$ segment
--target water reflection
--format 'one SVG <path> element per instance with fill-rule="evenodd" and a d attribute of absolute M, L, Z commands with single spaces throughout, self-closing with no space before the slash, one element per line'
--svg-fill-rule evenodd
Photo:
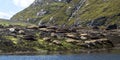
<path fill-rule="evenodd" d="M 5 54 L 1 55 L 0 56 L 0 60 L 120 60 L 120 50 L 119 49 L 117 50 L 105 51 L 93 53 L 84 53 L 72 54 L 74 53 L 70 54 L 71 53 L 64 54 L 60 55 L 62 54 L 52 54 L 48 55 L 44 54 L 45 55 L 41 54 L 43 55 L 35 54 L 37 55 L 32 54 L 20 55 L 3 55 Z"/>
<path fill-rule="evenodd" d="M 34 55 L 36 56 L 32 55 L 31 56 L 29 55 L 22 55 L 24 56 L 18 55 L 2 55 L 0 56 L 0 60 L 119 60 L 120 58 L 120 54 L 76 54 L 74 55 Z"/>

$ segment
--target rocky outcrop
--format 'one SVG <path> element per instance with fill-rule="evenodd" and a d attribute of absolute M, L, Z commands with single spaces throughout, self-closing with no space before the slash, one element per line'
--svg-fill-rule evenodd
<path fill-rule="evenodd" d="M 100 17 L 98 18 L 93 20 L 87 25 L 92 26 L 101 26 L 105 24 L 107 20 L 107 17 Z"/>
<path fill-rule="evenodd" d="M 118 25 L 116 24 L 112 24 L 114 25 L 110 25 L 105 29 L 107 30 L 111 30 L 119 28 L 118 27 Z"/>
<path fill-rule="evenodd" d="M 94 30 L 89 30 L 78 28 L 78 27 L 74 29 L 77 29 L 77 31 L 70 31 L 72 30 L 68 28 L 67 31 L 61 28 L 61 30 L 60 31 L 60 27 L 52 26 L 39 26 L 41 27 L 37 26 L 33 25 L 34 26 L 29 26 L 25 27 L 17 26 L 11 25 L 13 26 L 2 26 L 5 28 L 0 28 L 0 33 L 1 31 L 0 36 L 1 34 L 0 39 L 0 48 L 1 46 L 0 50 L 4 51 L 8 51 L 8 49 L 6 49 L 6 48 L 10 48 L 11 50 L 9 51 L 37 51 L 35 50 L 39 51 L 39 49 L 41 49 L 51 51 L 70 50 L 68 49 L 72 50 L 77 49 L 95 49 L 110 48 L 118 46 L 119 48 L 119 42 L 120 44 L 119 37 L 119 30 L 115 31 L 117 30 L 108 30 L 112 32 L 108 32 L 102 31 L 96 30 L 98 31 Z M 7 47 L 5 48 L 3 47 Z"/>

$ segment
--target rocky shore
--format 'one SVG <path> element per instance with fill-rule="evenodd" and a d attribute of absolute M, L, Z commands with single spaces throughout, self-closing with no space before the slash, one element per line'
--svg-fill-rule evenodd
<path fill-rule="evenodd" d="M 38 52 L 55 51 L 74 51 L 91 50 L 95 50 L 106 49 L 110 49 L 116 47 L 120 47 L 120 29 L 112 28 L 109 27 L 105 29 L 92 28 L 76 27 L 68 28 L 70 27 L 63 27 L 65 28 L 54 26 L 44 26 L 46 25 L 39 26 L 33 25 L 29 26 L 25 26 L 13 25 L 6 26 L 0 25 L 0 43 L 0 52 Z"/>

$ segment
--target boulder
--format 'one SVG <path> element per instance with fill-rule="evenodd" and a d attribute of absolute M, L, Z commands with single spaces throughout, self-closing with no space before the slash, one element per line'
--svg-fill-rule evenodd
<path fill-rule="evenodd" d="M 102 34 L 100 33 L 90 33 L 89 36 L 90 39 L 98 39 L 106 37 Z"/>
<path fill-rule="evenodd" d="M 50 42 L 51 42 L 51 38 L 49 37 L 44 37 L 43 40 Z"/>
<path fill-rule="evenodd" d="M 117 24 L 112 24 L 114 25 L 109 25 L 106 29 L 106 30 L 110 30 L 117 29 L 118 25 L 117 27 Z"/>
<path fill-rule="evenodd" d="M 77 40 L 81 39 L 80 38 L 80 37 L 73 33 L 66 33 L 65 37 Z"/>
<path fill-rule="evenodd" d="M 34 41 L 36 41 L 36 37 L 33 35 L 26 35 L 22 38 L 25 40 Z"/>
<path fill-rule="evenodd" d="M 23 30 L 19 30 L 18 33 L 21 34 L 25 34 L 25 31 Z"/>
<path fill-rule="evenodd" d="M 100 26 L 105 24 L 107 20 L 107 17 L 103 16 L 105 17 L 100 17 L 93 20 L 88 23 L 89 26 Z"/>
<path fill-rule="evenodd" d="M 8 28 L 10 32 L 15 32 L 15 28 Z"/>
<path fill-rule="evenodd" d="M 79 37 L 83 40 L 89 39 L 87 37 L 83 36 Z"/>
<path fill-rule="evenodd" d="M 28 25 L 27 29 L 39 29 L 39 26 L 33 25 L 29 26 Z"/>
<path fill-rule="evenodd" d="M 86 33 L 82 34 L 80 34 L 80 39 L 84 40 L 88 39 L 88 34 Z"/>
<path fill-rule="evenodd" d="M 47 26 L 45 25 L 39 25 L 39 28 L 47 28 Z"/>
<path fill-rule="evenodd" d="M 61 41 L 57 40 L 54 40 L 53 43 L 57 45 L 62 45 Z"/>
<path fill-rule="evenodd" d="M 68 38 L 65 40 L 65 41 L 69 43 L 80 43 L 81 41 L 80 40 L 76 40 Z"/>
<path fill-rule="evenodd" d="M 99 27 L 97 26 L 93 26 L 92 29 L 95 30 L 99 30 Z"/>

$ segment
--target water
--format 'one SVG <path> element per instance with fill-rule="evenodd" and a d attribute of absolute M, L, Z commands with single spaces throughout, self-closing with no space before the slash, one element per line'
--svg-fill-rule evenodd
<path fill-rule="evenodd" d="M 100 53 L 102 54 L 78 54 L 74 55 L 76 54 L 72 55 L 2 55 L 0 56 L 0 60 L 120 60 L 120 54 L 110 54 L 106 53 L 108 54 L 104 54 Z"/>

